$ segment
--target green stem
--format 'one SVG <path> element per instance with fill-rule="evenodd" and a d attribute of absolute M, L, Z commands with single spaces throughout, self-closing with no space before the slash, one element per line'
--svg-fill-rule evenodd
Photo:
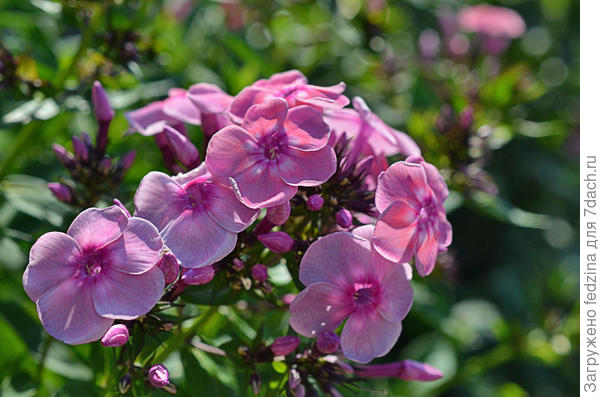
<path fill-rule="evenodd" d="M 51 345 L 53 340 L 49 335 L 46 335 L 41 349 L 41 354 L 36 373 L 34 383 L 38 385 L 38 388 L 36 392 L 36 396 L 41 395 L 43 371 L 46 359 Z"/>
<path fill-rule="evenodd" d="M 161 362 L 165 360 L 170 354 L 177 350 L 186 343 L 186 341 L 195 335 L 200 327 L 205 322 L 217 311 L 218 307 L 216 306 L 211 306 L 200 316 L 199 316 L 189 328 L 176 335 L 166 347 L 154 357 L 154 362 Z"/>

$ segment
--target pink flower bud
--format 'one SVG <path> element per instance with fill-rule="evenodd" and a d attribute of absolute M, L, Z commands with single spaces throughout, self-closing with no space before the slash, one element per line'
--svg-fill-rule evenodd
<path fill-rule="evenodd" d="M 73 148 L 76 158 L 81 161 L 86 162 L 89 158 L 89 153 L 88 149 L 83 141 L 78 138 L 74 136 L 72 138 Z"/>
<path fill-rule="evenodd" d="M 330 331 L 322 331 L 317 337 L 316 344 L 319 351 L 325 354 L 330 354 L 335 352 L 338 348 L 340 343 L 340 339 L 338 335 L 334 332 Z"/>
<path fill-rule="evenodd" d="M 290 388 L 290 389 L 294 390 L 299 385 L 301 381 L 301 377 L 300 374 L 297 369 L 293 368 L 289 371 L 288 378 L 288 384 Z"/>
<path fill-rule="evenodd" d="M 339 226 L 343 228 L 348 228 L 352 225 L 353 221 L 352 214 L 347 209 L 343 208 L 337 212 L 336 215 L 336 221 Z"/>
<path fill-rule="evenodd" d="M 72 169 L 75 167 L 74 158 L 72 154 L 67 151 L 64 147 L 58 144 L 54 144 L 53 143 L 52 148 L 59 161 L 67 168 Z"/>
<path fill-rule="evenodd" d="M 312 211 L 317 211 L 321 209 L 323 207 L 324 203 L 324 199 L 318 194 L 314 194 L 310 196 L 309 196 L 306 204 L 308 209 Z"/>
<path fill-rule="evenodd" d="M 287 233 L 279 231 L 271 232 L 259 235 L 257 239 L 273 252 L 284 253 L 290 251 L 294 245 L 294 241 Z"/>
<path fill-rule="evenodd" d="M 163 272 L 166 284 L 171 283 L 176 280 L 179 274 L 179 266 L 178 261 L 174 254 L 167 250 L 160 256 L 157 265 Z M 214 268 L 213 270 L 213 276 L 214 274 Z"/>
<path fill-rule="evenodd" d="M 190 285 L 201 285 L 209 283 L 215 277 L 215 271 L 214 266 L 211 265 L 198 268 L 190 268 L 183 270 L 181 280 L 183 284 Z"/>
<path fill-rule="evenodd" d="M 295 298 L 296 296 L 296 294 L 285 294 L 282 298 L 282 303 L 287 306 L 289 306 Z"/>
<path fill-rule="evenodd" d="M 403 361 L 387 364 L 359 366 L 355 367 L 355 375 L 366 378 L 389 378 L 387 377 L 397 378 L 409 381 L 412 380 L 427 381 L 436 380 L 442 378 L 443 376 L 442 372 L 428 364 L 410 360 L 403 360 Z"/>
<path fill-rule="evenodd" d="M 148 375 L 148 380 L 154 387 L 161 388 L 169 384 L 169 371 L 163 364 L 157 364 L 152 366 L 149 370 Z"/>
<path fill-rule="evenodd" d="M 259 282 L 263 282 L 267 280 L 268 279 L 268 275 L 267 268 L 265 265 L 261 264 L 257 264 L 252 267 L 251 272 L 252 277 L 255 281 Z"/>
<path fill-rule="evenodd" d="M 275 356 L 284 356 L 293 352 L 297 348 L 300 343 L 300 338 L 293 336 L 285 336 L 283 337 L 276 338 L 270 347 L 271 350 Z"/>
<path fill-rule="evenodd" d="M 125 214 L 129 219 L 131 216 L 131 215 L 127 208 L 123 205 L 121 201 L 115 198 L 113 199 L 113 203 L 119 207 Z"/>
<path fill-rule="evenodd" d="M 128 152 L 122 157 L 121 157 L 117 165 L 117 170 L 122 173 L 124 174 L 132 165 L 136 157 L 136 150 L 132 150 Z"/>
<path fill-rule="evenodd" d="M 47 184 L 48 188 L 57 199 L 61 201 L 66 203 L 70 203 L 72 199 L 72 194 L 70 188 L 65 185 L 60 183 L 52 182 Z"/>
<path fill-rule="evenodd" d="M 242 260 L 238 258 L 234 258 L 232 262 L 232 266 L 234 270 L 239 271 L 243 270 L 245 266 L 245 264 Z"/>
<path fill-rule="evenodd" d="M 199 158 L 199 152 L 192 142 L 187 137 L 177 130 L 167 125 L 163 130 L 170 148 L 173 153 L 182 164 L 189 168 L 192 168 L 196 166 Z"/>
<path fill-rule="evenodd" d="M 291 210 L 291 206 L 289 200 L 283 204 L 276 206 L 268 208 L 266 214 L 266 218 L 272 223 L 279 226 L 284 224 L 290 216 Z"/>
<path fill-rule="evenodd" d="M 117 347 L 122 346 L 127 343 L 130 335 L 127 327 L 123 324 L 117 324 L 112 326 L 111 326 L 101 340 L 101 344 L 106 347 Z"/>
<path fill-rule="evenodd" d="M 97 81 L 95 81 L 92 88 L 92 99 L 93 109 L 96 117 L 99 122 L 107 123 L 111 121 L 115 113 L 111 106 L 106 93 L 101 83 Z"/>

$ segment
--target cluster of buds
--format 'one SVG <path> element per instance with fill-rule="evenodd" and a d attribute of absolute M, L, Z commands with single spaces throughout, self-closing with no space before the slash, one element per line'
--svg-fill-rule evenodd
<path fill-rule="evenodd" d="M 72 179 L 62 178 L 60 183 L 49 183 L 48 187 L 57 199 L 66 203 L 83 208 L 93 206 L 99 199 L 102 192 L 114 191 L 116 187 L 120 184 L 135 158 L 134 149 L 127 153 L 116 162 L 106 154 L 109 127 L 115 113 L 110 104 L 106 93 L 100 83 L 96 81 L 92 89 L 92 101 L 94 113 L 98 123 L 98 129 L 95 146 L 92 142 L 90 135 L 83 132 L 80 137 L 72 136 L 73 153 L 69 152 L 66 148 L 58 144 L 53 145 L 54 152 L 61 163 L 68 171 Z"/>

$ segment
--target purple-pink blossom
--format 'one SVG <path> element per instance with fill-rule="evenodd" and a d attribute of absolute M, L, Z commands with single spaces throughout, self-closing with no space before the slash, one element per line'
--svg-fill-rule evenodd
<path fill-rule="evenodd" d="M 285 72 L 274 74 L 268 79 L 263 79 L 259 80 L 236 95 L 231 105 L 231 113 L 233 118 L 240 121 L 244 118 L 246 113 L 253 105 L 267 102 L 274 98 L 280 98 L 286 101 L 290 108 L 302 105 L 307 105 L 316 109 L 321 112 L 325 109 L 340 109 L 349 103 L 348 98 L 343 95 L 346 85 L 342 82 L 330 87 L 323 87 L 308 84 L 308 80 L 302 73 L 297 70 L 291 70 Z"/>
<path fill-rule="evenodd" d="M 406 161 L 395 163 L 379 176 L 378 186 L 375 195 L 376 208 L 381 214 L 376 223 L 373 241 L 374 248 L 388 260 L 396 262 L 409 262 L 414 255 L 416 268 L 421 276 L 429 275 L 434 268 L 438 252 L 446 250 L 452 239 L 452 228 L 446 217 L 446 213 L 443 204 L 448 195 L 448 189 L 438 170 L 418 156 L 411 156 Z"/>
<path fill-rule="evenodd" d="M 83 344 L 100 339 L 112 325 L 114 319 L 133 319 L 147 313 L 161 297 L 165 283 L 162 271 L 155 265 L 163 245 L 157 229 L 150 222 L 136 217 L 128 218 L 118 206 L 112 206 L 104 209 L 89 208 L 77 216 L 66 233 L 50 232 L 40 237 L 31 249 L 29 263 L 23 276 L 23 285 L 27 294 L 36 304 L 41 322 L 50 335 L 69 344 Z"/>
<path fill-rule="evenodd" d="M 290 323 L 293 329 L 300 334 L 309 337 L 317 337 L 322 331 L 333 331 L 347 318 L 341 334 L 341 350 L 347 358 L 354 361 L 365 363 L 388 353 L 397 341 L 402 329 L 401 322 L 408 312 L 412 304 L 413 296 L 410 280 L 410 268 L 386 260 L 371 248 L 371 240 L 374 226 L 363 226 L 356 229 L 353 234 L 346 232 L 337 232 L 326 236 L 318 240 L 309 247 L 301 261 L 299 275 L 301 282 L 308 287 L 298 295 L 290 306 Z"/>
<path fill-rule="evenodd" d="M 160 172 L 151 172 L 143 178 L 134 198 L 136 216 L 147 219 L 159 229 L 165 244 L 186 268 L 197 268 L 212 264 L 228 255 L 235 247 L 238 232 L 242 231 L 254 221 L 257 215 L 257 211 L 249 208 L 238 201 L 232 189 L 217 183 L 203 164 L 190 172 L 172 177 Z"/>
<path fill-rule="evenodd" d="M 229 180 L 239 200 L 250 208 L 266 208 L 285 203 L 297 192 L 298 186 L 318 186 L 334 175 L 336 168 L 336 157 L 332 148 L 327 144 L 329 139 L 329 128 L 316 110 L 308 106 L 299 106 L 289 109 L 287 103 L 281 99 L 272 99 L 265 103 L 252 106 L 246 114 L 240 126 L 228 126 L 216 133 L 209 142 L 206 159 L 206 166 L 214 176 L 222 180 Z"/>

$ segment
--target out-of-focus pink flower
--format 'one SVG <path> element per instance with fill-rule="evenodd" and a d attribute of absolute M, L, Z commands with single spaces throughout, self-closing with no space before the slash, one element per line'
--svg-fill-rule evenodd
<path fill-rule="evenodd" d="M 265 265 L 261 264 L 256 264 L 251 268 L 251 272 L 252 278 L 258 282 L 263 282 L 267 280 L 268 279 L 268 275 L 267 268 Z"/>
<path fill-rule="evenodd" d="M 266 208 L 285 203 L 297 192 L 298 186 L 318 186 L 335 174 L 336 164 L 335 151 L 327 144 L 329 137 L 329 127 L 324 123 L 320 114 L 314 109 L 308 106 L 299 106 L 289 109 L 287 103 L 281 99 L 272 99 L 265 103 L 253 106 L 248 110 L 241 126 L 228 126 L 216 133 L 210 141 L 207 150 L 206 165 L 215 177 L 230 181 L 239 200 L 250 208 Z"/>
<path fill-rule="evenodd" d="M 317 211 L 321 209 L 323 207 L 324 203 L 324 199 L 318 194 L 314 194 L 310 196 L 309 196 L 306 204 L 308 209 L 312 211 Z"/>
<path fill-rule="evenodd" d="M 158 231 L 150 222 L 136 217 L 128 218 L 118 206 L 112 206 L 104 209 L 91 208 L 84 211 L 76 217 L 66 234 L 57 232 L 46 233 L 38 239 L 31 249 L 29 263 L 23 276 L 23 286 L 29 297 L 36 303 L 41 322 L 50 335 L 69 344 L 81 344 L 101 339 L 115 319 L 134 319 L 148 312 L 161 297 L 164 285 L 164 274 L 155 265 L 163 245 Z"/>
<path fill-rule="evenodd" d="M 317 337 L 316 343 L 317 349 L 321 352 L 325 354 L 330 354 L 335 352 L 338 348 L 340 343 L 340 339 L 338 335 L 332 331 L 326 330 L 319 333 Z"/>
<path fill-rule="evenodd" d="M 397 378 L 409 381 L 413 380 L 424 381 L 430 381 L 439 379 L 443 377 L 443 373 L 436 368 L 428 364 L 410 360 L 404 360 L 399 362 L 378 365 L 356 366 L 354 368 L 355 375 L 366 378 Z"/>
<path fill-rule="evenodd" d="M 229 30 L 236 31 L 242 29 L 245 25 L 247 17 L 247 9 L 245 4 L 241 3 L 237 0 L 226 0 L 224 1 L 220 1 L 219 5 L 225 14 L 226 20 L 226 24 Z"/>
<path fill-rule="evenodd" d="M 333 331 L 348 317 L 341 335 L 341 349 L 345 356 L 351 360 L 364 363 L 388 353 L 394 345 L 400 334 L 402 327 L 401 322 L 411 307 L 413 295 L 409 280 L 411 276 L 409 267 L 387 261 L 371 248 L 371 239 L 373 232 L 373 225 L 358 227 L 353 234 L 346 232 L 338 232 L 327 235 L 318 240 L 309 247 L 301 261 L 299 275 L 301 282 L 308 287 L 299 294 L 290 306 L 290 323 L 293 329 L 300 334 L 309 337 L 317 337 L 322 331 Z"/>
<path fill-rule="evenodd" d="M 187 269 L 183 269 L 181 280 L 183 284 L 190 285 L 201 285 L 209 283 L 213 279 L 215 274 L 215 270 L 213 266 L 206 266 L 201 268 Z"/>
<path fill-rule="evenodd" d="M 294 244 L 294 240 L 286 233 L 282 231 L 276 231 L 259 235 L 257 238 L 264 245 L 269 249 L 274 252 L 281 253 L 289 252 L 292 248 Z"/>
<path fill-rule="evenodd" d="M 243 270 L 245 266 L 245 264 L 242 260 L 238 258 L 234 258 L 232 262 L 232 266 L 234 270 L 239 271 Z"/>
<path fill-rule="evenodd" d="M 279 337 L 275 339 L 270 348 L 274 355 L 279 356 L 284 356 L 293 352 L 297 348 L 300 343 L 300 338 L 293 336 L 286 336 L 282 337 Z"/>
<path fill-rule="evenodd" d="M 308 84 L 307 78 L 298 70 L 291 70 L 285 72 L 274 74 L 268 79 L 263 79 L 259 80 L 236 95 L 231 106 L 231 113 L 233 118 L 241 121 L 245 117 L 246 113 L 253 105 L 267 102 L 274 98 L 280 98 L 286 101 L 290 108 L 302 105 L 308 105 L 316 109 L 321 112 L 325 109 L 329 109 L 333 110 L 340 109 L 347 105 L 349 101 L 347 97 L 343 95 L 346 85 L 342 82 L 330 87 L 323 87 Z"/>
<path fill-rule="evenodd" d="M 51 182 L 46 185 L 51 192 L 57 199 L 66 203 L 70 203 L 73 197 L 70 188 L 62 183 Z"/>
<path fill-rule="evenodd" d="M 375 195 L 376 208 L 381 214 L 376 224 L 373 242 L 375 249 L 386 259 L 396 262 L 408 262 L 414 255 L 416 268 L 421 276 L 429 275 L 434 268 L 438 252 L 445 249 L 451 243 L 452 235 L 451 225 L 446 219 L 446 214 L 443 204 L 448 195 L 448 189 L 443 179 L 436 168 L 418 156 L 411 156 L 404 162 L 395 163 L 379 176 L 378 186 Z"/>
<path fill-rule="evenodd" d="M 186 95 L 197 107 L 201 113 L 202 126 L 205 134 L 210 135 L 225 127 L 234 123 L 230 119 L 229 112 L 233 97 L 223 91 L 218 87 L 212 84 L 200 83 L 190 87 Z"/>
<path fill-rule="evenodd" d="M 128 340 L 130 335 L 127 327 L 123 324 L 117 324 L 112 326 L 111 326 L 101 340 L 101 344 L 106 347 L 116 347 L 123 346 Z"/>
<path fill-rule="evenodd" d="M 254 221 L 257 215 L 257 211 L 249 208 L 239 202 L 231 189 L 215 182 L 203 163 L 192 171 L 172 177 L 160 172 L 151 172 L 143 178 L 134 198 L 135 208 L 135 215 L 148 220 L 159 229 L 165 244 L 175 255 L 185 268 L 196 268 L 206 266 L 214 263 L 228 255 L 235 247 L 238 232 L 242 231 Z"/>
<path fill-rule="evenodd" d="M 284 224 L 288 219 L 290 215 L 291 211 L 291 206 L 289 201 L 285 202 L 285 203 L 272 207 L 267 208 L 266 218 L 274 225 L 280 226 Z"/>
<path fill-rule="evenodd" d="M 167 284 L 171 283 L 176 280 L 179 275 L 179 271 L 180 269 L 178 261 L 174 254 L 170 250 L 164 249 L 157 263 L 157 265 L 163 272 L 165 279 L 165 283 Z"/>
<path fill-rule="evenodd" d="M 512 39 L 522 36 L 526 28 L 523 18 L 515 11 L 509 8 L 493 6 L 486 4 L 481 4 L 465 8 L 458 13 L 458 21 L 460 26 L 463 31 L 477 33 L 492 37 L 502 37 Z"/>
<path fill-rule="evenodd" d="M 152 386 L 159 388 L 169 385 L 169 371 L 163 364 L 157 364 L 152 366 L 149 370 L 148 375 L 148 379 Z"/>

